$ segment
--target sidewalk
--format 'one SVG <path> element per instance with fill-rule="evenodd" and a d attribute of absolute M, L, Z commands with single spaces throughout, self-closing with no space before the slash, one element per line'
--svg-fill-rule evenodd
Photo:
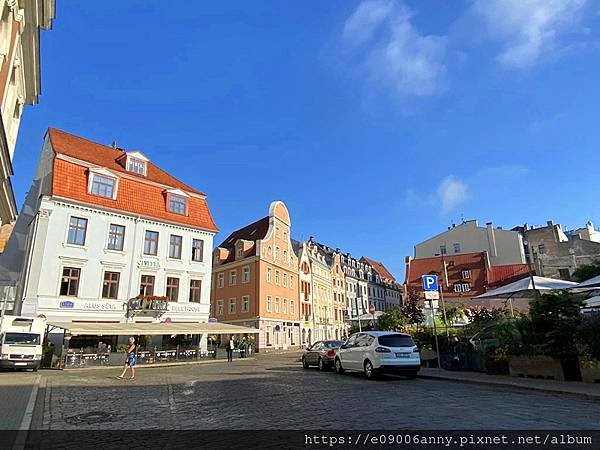
<path fill-rule="evenodd" d="M 567 395 L 574 395 L 593 400 L 600 401 L 600 384 L 596 384 L 577 382 L 569 382 L 526 378 L 512 377 L 504 375 L 489 375 L 484 373 L 474 372 L 449 371 L 435 368 L 422 368 L 419 373 L 420 378 L 445 380 L 462 383 L 470 383 L 521 389 L 534 390 L 547 393 Z"/>

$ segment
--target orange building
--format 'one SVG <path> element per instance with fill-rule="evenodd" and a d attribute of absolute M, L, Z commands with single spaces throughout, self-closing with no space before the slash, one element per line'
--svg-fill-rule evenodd
<path fill-rule="evenodd" d="M 211 313 L 218 321 L 258 328 L 259 332 L 255 348 L 259 351 L 300 346 L 300 326 L 299 279 L 297 250 L 291 238 L 291 222 L 289 213 L 284 203 L 280 201 L 275 201 L 270 204 L 269 215 L 230 234 L 213 252 L 213 281 L 211 293 Z"/>

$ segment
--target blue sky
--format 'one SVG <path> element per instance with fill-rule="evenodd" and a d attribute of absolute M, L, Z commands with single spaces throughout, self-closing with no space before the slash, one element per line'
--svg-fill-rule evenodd
<path fill-rule="evenodd" d="M 413 245 L 445 229 L 449 224 L 472 218 L 507 228 L 524 223 L 543 225 L 550 218 L 568 228 L 580 227 L 590 218 L 600 225 L 600 128 L 599 124 L 600 88 L 600 4 L 592 0 L 469 0 L 442 3 L 438 0 L 293 2 L 257 1 L 202 2 L 126 1 L 81 2 L 58 0 L 54 30 L 42 33 L 42 94 L 39 105 L 25 109 L 15 157 L 13 182 L 18 204 L 22 203 L 35 169 L 45 129 L 50 125 L 109 145 L 114 140 L 125 149 L 141 149 L 158 165 L 205 193 L 220 231 L 217 243 L 231 231 L 267 214 L 271 200 L 284 200 L 292 213 L 294 238 L 314 237 L 335 247 L 383 261 L 394 274 L 403 277 L 405 256 L 413 253 Z"/>

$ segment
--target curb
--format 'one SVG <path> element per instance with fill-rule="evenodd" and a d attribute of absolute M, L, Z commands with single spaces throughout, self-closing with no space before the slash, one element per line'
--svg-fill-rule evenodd
<path fill-rule="evenodd" d="M 135 370 L 145 369 L 162 368 L 166 367 L 189 366 L 208 364 L 227 363 L 227 360 L 216 359 L 218 360 L 185 361 L 179 362 L 166 363 L 147 365 L 136 365 Z M 80 371 L 119 369 L 123 367 L 122 365 L 113 365 L 111 366 L 101 366 L 89 367 L 75 368 L 61 369 L 62 372 L 72 373 Z M 232 362 L 248 360 L 254 360 L 256 357 L 249 357 L 247 358 L 242 358 L 234 359 Z M 53 371 L 57 369 L 47 369 Z"/>
<path fill-rule="evenodd" d="M 529 386 L 508 382 L 502 382 L 491 380 L 481 380 L 458 378 L 448 377 L 437 375 L 427 375 L 419 374 L 417 378 L 427 379 L 431 379 L 447 381 L 466 384 L 474 384 L 507 388 L 510 389 L 516 389 L 534 391 L 545 393 L 558 395 L 573 396 L 590 400 L 600 402 L 600 394 L 594 394 L 579 392 L 550 389 L 543 387 Z"/>

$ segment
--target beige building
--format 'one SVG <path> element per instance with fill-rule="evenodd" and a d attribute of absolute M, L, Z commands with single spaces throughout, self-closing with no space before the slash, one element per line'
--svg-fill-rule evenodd
<path fill-rule="evenodd" d="M 269 215 L 232 233 L 213 251 L 213 281 L 211 291 L 211 313 L 218 321 L 257 328 L 259 332 L 256 347 L 258 351 L 293 348 L 300 345 L 300 319 L 298 259 L 294 245 L 291 239 L 291 222 L 290 215 L 284 203 L 280 201 L 275 201 L 270 204 Z"/>
<path fill-rule="evenodd" d="M 50 29 L 55 15 L 55 7 L 54 0 L 0 0 L 0 166 L 0 223 L 5 227 L 16 219 L 17 210 L 10 178 L 13 174 L 12 162 L 16 145 L 18 132 L 24 105 L 35 105 L 41 92 L 40 57 L 40 29 Z M 0 238 L 0 253 L 3 249 L 7 239 Z"/>
<path fill-rule="evenodd" d="M 420 243 L 415 246 L 415 259 L 431 258 L 435 256 L 487 252 L 491 266 L 525 263 L 525 255 L 522 236 L 518 232 L 510 230 L 504 230 L 500 227 L 494 228 L 491 222 L 487 223 L 485 227 L 480 227 L 476 220 L 470 220 L 455 226 L 449 227 L 447 231 Z"/>

